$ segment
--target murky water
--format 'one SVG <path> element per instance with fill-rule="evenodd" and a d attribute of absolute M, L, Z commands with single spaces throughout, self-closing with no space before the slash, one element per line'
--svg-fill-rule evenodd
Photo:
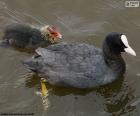
<path fill-rule="evenodd" d="M 137 57 L 132 57 L 128 55 L 124 54 L 123 57 L 125 58 L 127 65 L 127 71 L 123 78 L 111 84 L 106 86 L 93 89 L 86 89 L 62 88 L 52 87 L 51 85 L 47 85 L 49 89 L 49 95 L 47 99 L 45 104 L 43 104 L 43 100 L 40 95 L 36 94 L 40 91 L 40 83 L 39 78 L 34 75 L 31 75 L 27 69 L 22 65 L 21 61 L 33 55 L 22 52 L 17 51 L 13 49 L 9 49 L 1 48 L 0 51 L 0 113 L 32 113 L 36 116 L 112 116 L 121 116 L 119 115 L 128 116 L 138 116 L 140 113 L 140 48 L 139 43 L 140 45 L 140 8 L 125 8 L 123 0 L 64 0 L 0 0 L 0 37 L 2 37 L 2 32 L 5 26 L 14 22 L 17 22 L 31 24 L 36 26 L 40 26 L 46 24 L 50 24 L 55 26 L 59 28 L 63 35 L 63 41 L 75 41 L 88 43 L 96 46 L 101 47 L 103 39 L 107 33 L 114 31 L 120 32 L 126 34 L 128 37 L 130 42 L 137 54 Z M 46 102 L 48 106 L 46 108 Z"/>

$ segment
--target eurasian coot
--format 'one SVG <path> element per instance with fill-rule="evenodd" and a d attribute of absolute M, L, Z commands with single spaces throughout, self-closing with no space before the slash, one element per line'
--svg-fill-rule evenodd
<path fill-rule="evenodd" d="M 3 45 L 8 45 L 13 46 L 17 48 L 25 48 L 30 49 L 31 47 L 31 49 L 39 47 L 44 47 L 53 43 L 57 42 L 62 36 L 54 27 L 47 25 L 41 28 L 37 28 L 27 25 L 23 24 L 19 24 L 15 23 L 15 24 L 8 25 L 4 31 L 4 35 L 0 45 L 2 46 Z"/>
<path fill-rule="evenodd" d="M 37 73 L 42 77 L 46 79 L 50 84 L 62 86 L 67 86 L 79 88 L 90 88 L 99 86 L 107 84 L 113 82 L 124 74 L 126 69 L 124 60 L 123 59 L 121 55 L 121 52 L 126 52 L 134 56 L 136 56 L 136 54 L 132 48 L 130 46 L 125 35 L 114 32 L 112 32 L 106 36 L 105 40 L 103 44 L 103 50 L 102 50 L 91 45 L 86 44 L 82 43 L 68 43 L 64 42 L 49 46 L 46 48 L 38 48 L 36 51 L 37 55 L 36 55 L 30 59 L 25 61 L 24 64 L 31 70 Z"/>

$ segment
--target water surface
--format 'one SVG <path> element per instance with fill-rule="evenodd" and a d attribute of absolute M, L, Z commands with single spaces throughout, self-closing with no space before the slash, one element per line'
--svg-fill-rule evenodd
<path fill-rule="evenodd" d="M 123 78 L 109 85 L 103 87 L 92 89 L 78 89 L 70 88 L 54 87 L 50 85 L 47 85 L 49 89 L 49 96 L 47 102 L 49 103 L 47 109 L 43 104 L 41 96 L 37 94 L 40 89 L 40 82 L 39 78 L 32 74 L 22 65 L 21 61 L 28 58 L 32 56 L 32 54 L 30 54 L 12 49 L 0 48 L 0 53 L 0 113 L 34 113 L 34 116 L 112 116 L 121 116 L 119 115 L 128 116 L 138 116 L 140 113 L 140 89 L 139 85 L 140 81 L 140 45 L 139 47 L 140 40 L 139 36 L 140 30 L 140 8 L 124 8 L 124 0 L 98 0 L 94 1 L 90 0 L 37 0 L 0 0 L 0 37 L 2 37 L 4 27 L 7 25 L 15 22 L 31 24 L 37 26 L 41 26 L 47 24 L 53 25 L 57 27 L 62 32 L 63 36 L 63 41 L 71 41 L 88 43 L 96 46 L 101 48 L 102 42 L 106 34 L 110 32 L 115 31 L 123 33 L 127 35 L 129 41 L 137 53 L 137 57 L 133 57 L 125 54 L 123 56 L 127 64 L 127 69 L 126 73 Z"/>

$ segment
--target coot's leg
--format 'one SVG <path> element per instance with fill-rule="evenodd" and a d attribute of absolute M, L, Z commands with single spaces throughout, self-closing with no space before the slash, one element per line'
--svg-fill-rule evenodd
<path fill-rule="evenodd" d="M 43 78 L 42 77 L 40 83 L 41 81 L 41 95 L 44 108 L 45 109 L 47 109 L 48 108 L 50 103 L 48 99 L 49 94 L 48 91 L 48 90 L 46 86 L 46 82 L 45 84 L 46 80 Z"/>
<path fill-rule="evenodd" d="M 45 84 L 46 80 L 43 78 L 42 77 L 40 83 L 41 81 L 41 89 L 42 97 L 48 97 L 48 90 Z"/>

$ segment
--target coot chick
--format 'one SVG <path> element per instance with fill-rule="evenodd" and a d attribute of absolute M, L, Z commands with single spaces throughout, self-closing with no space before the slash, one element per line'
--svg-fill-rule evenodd
<path fill-rule="evenodd" d="M 44 47 L 57 42 L 62 36 L 57 30 L 56 28 L 51 26 L 47 25 L 41 28 L 36 28 L 28 25 L 20 24 L 10 24 L 12 25 L 8 25 L 4 31 L 4 35 L 2 40 L 0 46 L 7 45 L 14 46 L 12 47 L 19 48 L 30 49 L 34 49 L 38 47 Z"/>
<path fill-rule="evenodd" d="M 114 81 L 120 77 L 124 74 L 126 69 L 124 60 L 123 59 L 121 55 L 121 52 L 126 52 L 134 56 L 136 56 L 136 54 L 132 48 L 130 46 L 125 35 L 114 32 L 107 35 L 104 42 L 103 43 L 103 49 L 101 49 L 94 47 L 94 46 L 82 43 L 66 43 L 64 42 L 49 46 L 46 48 L 38 48 L 36 51 L 37 55 L 36 55 L 30 59 L 25 61 L 24 64 L 31 70 L 37 73 L 42 77 L 44 78 L 51 84 L 59 86 L 67 86 L 79 88 L 90 88 L 108 84 Z"/>

